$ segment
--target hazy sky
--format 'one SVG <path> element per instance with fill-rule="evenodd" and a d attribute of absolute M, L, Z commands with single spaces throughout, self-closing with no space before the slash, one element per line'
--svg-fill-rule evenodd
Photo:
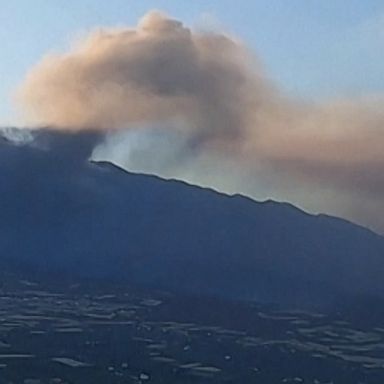
<path fill-rule="evenodd" d="M 113 0 L 105 1 L 81 0 L 3 0 L 0 6 L 0 35 L 1 41 L 0 72 L 1 76 L 0 97 L 0 124 L 17 123 L 16 114 L 12 107 L 11 96 L 14 89 L 21 81 L 26 72 L 46 53 L 65 49 L 70 41 L 96 26 L 134 25 L 139 18 L 150 9 L 160 9 L 190 25 L 220 27 L 240 37 L 256 52 L 263 62 L 270 76 L 287 92 L 303 98 L 321 98 L 381 91 L 384 87 L 384 78 L 382 74 L 382 64 L 384 57 L 384 2 L 377 0 L 289 0 L 243 0 L 239 1 L 219 0 L 195 0 L 191 1 L 171 0 Z"/>

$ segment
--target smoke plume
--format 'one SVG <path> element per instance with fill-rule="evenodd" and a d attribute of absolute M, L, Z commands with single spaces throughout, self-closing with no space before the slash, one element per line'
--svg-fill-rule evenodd
<path fill-rule="evenodd" d="M 224 33 L 195 31 L 160 12 L 153 11 L 145 15 L 134 28 L 102 29 L 93 32 L 86 38 L 75 43 L 68 53 L 48 55 L 29 72 L 18 94 L 29 122 L 34 125 L 45 125 L 64 130 L 101 132 L 107 137 L 93 151 L 93 158 L 112 160 L 129 169 L 179 178 L 231 192 L 242 192 L 258 198 L 273 198 L 292 201 L 311 211 L 323 211 L 345 216 L 384 231 L 383 177 L 384 159 L 384 101 L 380 95 L 357 100 L 338 100 L 316 105 L 304 103 L 284 95 L 268 77 L 260 63 L 240 41 Z"/>
<path fill-rule="evenodd" d="M 246 49 L 229 37 L 222 34 L 206 33 L 194 33 L 179 22 L 171 19 L 158 12 L 151 12 L 142 18 L 135 29 L 100 30 L 93 33 L 86 39 L 76 44 L 69 54 L 47 56 L 28 76 L 21 92 L 20 97 L 34 123 L 67 128 L 77 130 L 87 128 L 106 130 L 127 128 L 144 124 L 175 123 L 198 141 L 230 139 L 237 139 L 249 122 L 251 108 L 263 108 L 270 89 L 264 77 L 251 68 L 251 60 Z"/>

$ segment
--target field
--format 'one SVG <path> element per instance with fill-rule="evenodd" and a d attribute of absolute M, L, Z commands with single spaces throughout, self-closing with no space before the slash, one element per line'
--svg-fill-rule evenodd
<path fill-rule="evenodd" d="M 306 383 L 319 384 L 332 383 L 367 384 L 384 382 L 384 330 L 377 325 L 336 313 L 331 316 L 317 312 L 279 311 L 275 307 L 192 297 L 180 297 L 162 292 L 144 292 L 132 289 L 117 289 L 74 285 L 65 289 L 54 289 L 27 281 L 21 281 L 15 287 L 4 286 L 0 292 L 0 383 L 26 384 L 49 383 L 97 384 L 154 383 L 172 384 L 177 383 Z"/>

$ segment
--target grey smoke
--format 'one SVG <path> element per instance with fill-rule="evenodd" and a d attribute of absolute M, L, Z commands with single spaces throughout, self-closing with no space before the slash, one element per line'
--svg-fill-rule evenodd
<path fill-rule="evenodd" d="M 153 10 L 143 17 L 135 28 L 99 29 L 75 44 L 68 53 L 48 55 L 29 72 L 18 94 L 28 122 L 33 125 L 47 125 L 67 131 L 100 131 L 107 138 L 93 150 L 93 158 L 112 160 L 131 170 L 179 178 L 230 192 L 242 192 L 259 199 L 271 197 L 281 200 L 289 200 L 311 211 L 323 211 L 344 216 L 384 231 L 383 171 L 384 163 L 384 103 L 381 95 L 352 100 L 342 99 L 314 105 L 286 97 L 269 78 L 259 62 L 243 43 L 225 33 L 195 31 L 162 13 Z"/>

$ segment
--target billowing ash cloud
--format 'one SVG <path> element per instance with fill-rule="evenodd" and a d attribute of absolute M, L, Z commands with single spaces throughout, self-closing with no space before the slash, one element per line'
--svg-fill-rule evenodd
<path fill-rule="evenodd" d="M 266 79 L 251 68 L 251 60 L 243 46 L 226 35 L 211 33 L 194 33 L 180 22 L 173 20 L 158 12 L 150 12 L 140 20 L 136 29 L 98 30 L 76 45 L 68 54 L 47 56 L 37 67 L 30 72 L 20 93 L 20 98 L 26 107 L 30 118 L 34 123 L 73 129 L 94 128 L 104 130 L 119 129 L 141 124 L 170 122 L 188 133 L 196 142 L 213 139 L 237 138 L 249 123 L 249 114 L 254 109 L 263 108 L 270 91 Z"/>
<path fill-rule="evenodd" d="M 348 217 L 384 231 L 384 173 L 384 98 L 379 96 L 356 100 L 339 100 L 314 106 L 283 96 L 266 75 L 257 61 L 239 41 L 220 32 L 197 32 L 159 12 L 148 12 L 135 28 L 98 30 L 76 43 L 68 53 L 47 56 L 29 73 L 19 92 L 19 97 L 30 123 L 68 130 L 101 131 L 107 139 L 93 150 L 93 158 L 110 159 L 129 169 L 179 178 L 231 192 L 243 192 L 258 198 L 270 197 L 294 202 L 309 210 L 329 212 Z"/>

